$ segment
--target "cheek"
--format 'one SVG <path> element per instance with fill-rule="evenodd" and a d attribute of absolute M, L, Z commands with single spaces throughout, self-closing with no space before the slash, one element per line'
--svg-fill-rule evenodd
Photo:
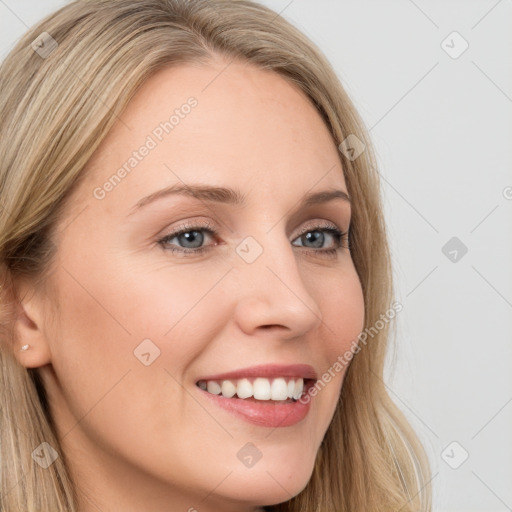
<path fill-rule="evenodd" d="M 108 453 L 114 451 L 149 469 L 156 467 L 171 480 L 177 477 L 168 468 L 169 457 L 183 458 L 183 468 L 187 457 L 196 456 L 194 445 L 204 434 L 205 424 L 215 432 L 216 425 L 200 406 L 191 399 L 181 384 L 189 366 L 203 350 L 212 334 L 216 320 L 213 300 L 200 301 L 204 291 L 201 287 L 191 285 L 190 275 L 182 282 L 176 280 L 148 279 L 148 275 L 133 273 L 117 267 L 117 274 L 105 266 L 93 269 L 91 264 L 82 275 L 77 268 L 58 274 L 59 314 L 52 337 L 52 364 L 59 379 L 50 389 L 59 426 L 64 435 L 70 433 L 67 441 L 82 445 L 85 437 Z M 168 451 L 158 448 L 165 445 Z M 213 285 L 216 276 L 211 276 Z"/>
<path fill-rule="evenodd" d="M 325 281 L 325 285 L 321 295 L 323 301 L 319 302 L 322 313 L 322 335 L 317 337 L 315 341 L 318 345 L 315 352 L 321 355 L 321 371 L 315 389 L 310 390 L 311 397 L 319 397 L 318 404 L 328 412 L 329 417 L 333 414 L 345 374 L 350 363 L 352 353 L 357 346 L 359 333 L 363 330 L 365 317 L 363 292 L 355 268 L 340 279 Z"/>
<path fill-rule="evenodd" d="M 168 392 L 178 399 L 179 383 L 183 381 L 188 368 L 204 350 L 222 327 L 222 321 L 217 312 L 223 308 L 222 299 L 217 293 L 207 294 L 219 279 L 217 275 L 185 272 L 180 267 L 171 272 L 164 269 L 136 270 L 122 261 L 100 262 L 91 257 L 86 267 L 66 265 L 56 276 L 59 306 L 59 320 L 51 336 L 53 365 L 68 396 L 70 407 L 76 407 L 75 416 L 82 415 L 123 377 L 119 389 L 125 389 L 128 381 L 140 382 L 128 393 L 132 398 L 127 407 L 134 410 L 136 404 L 150 404 L 151 389 L 173 388 Z M 152 412 L 154 419 L 166 417 L 160 409 Z M 117 403 L 123 404 L 128 400 L 117 396 Z"/>
<path fill-rule="evenodd" d="M 328 348 L 325 352 L 329 357 L 331 364 L 335 361 L 337 357 L 351 347 L 352 343 L 357 341 L 358 336 L 363 329 L 365 316 L 364 297 L 360 281 L 354 267 L 337 280 L 326 280 L 321 294 L 322 300 L 320 305 L 323 316 L 323 325 L 329 340 Z"/>

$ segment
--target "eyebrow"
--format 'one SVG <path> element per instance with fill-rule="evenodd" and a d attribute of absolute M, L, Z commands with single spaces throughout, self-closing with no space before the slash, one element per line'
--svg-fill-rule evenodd
<path fill-rule="evenodd" d="M 129 216 L 137 212 L 147 205 L 159 199 L 175 195 L 182 195 L 195 198 L 204 201 L 221 203 L 242 206 L 246 206 L 246 196 L 239 191 L 231 188 L 196 184 L 192 185 L 185 185 L 177 184 L 157 191 L 141 199 L 129 210 Z M 349 196 L 345 191 L 338 189 L 332 189 L 306 194 L 301 201 L 299 207 L 309 206 L 323 203 L 337 199 L 340 199 L 350 204 L 351 200 Z"/>

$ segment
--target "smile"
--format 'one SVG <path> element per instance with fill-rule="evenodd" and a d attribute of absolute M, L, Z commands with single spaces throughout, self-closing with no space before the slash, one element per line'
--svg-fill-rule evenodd
<path fill-rule="evenodd" d="M 316 373 L 310 365 L 262 365 L 254 367 L 227 373 L 202 378 L 196 382 L 196 386 L 209 399 L 221 408 L 226 410 L 252 424 L 267 427 L 283 427 L 295 425 L 307 416 L 311 405 L 310 400 L 304 402 L 299 400 L 314 384 L 316 380 Z"/>
<path fill-rule="evenodd" d="M 226 398 L 236 397 L 241 399 L 245 399 L 253 397 L 256 400 L 268 401 L 269 400 L 275 401 L 298 400 L 302 395 L 304 388 L 304 378 L 298 378 L 295 379 L 282 377 L 271 379 L 262 377 L 252 378 L 253 379 L 245 378 L 234 380 L 224 380 L 220 381 L 210 380 L 206 381 L 202 380 L 197 383 L 198 387 L 214 395 L 221 395 Z"/>

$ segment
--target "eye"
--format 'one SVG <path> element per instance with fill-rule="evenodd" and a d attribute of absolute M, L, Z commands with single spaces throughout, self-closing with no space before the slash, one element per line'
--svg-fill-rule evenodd
<path fill-rule="evenodd" d="M 329 255 L 333 255 L 340 249 L 344 247 L 343 242 L 348 239 L 348 233 L 342 231 L 332 224 L 327 225 L 310 227 L 303 230 L 297 239 L 302 243 L 299 247 L 318 249 L 320 249 L 314 252 Z M 330 247 L 325 248 L 326 241 Z M 347 244 L 345 248 L 349 248 Z"/>
<path fill-rule="evenodd" d="M 208 238 L 215 238 L 218 234 L 217 230 L 209 224 L 186 224 L 181 226 L 175 231 L 157 241 L 165 250 L 169 250 L 174 254 L 180 254 L 184 256 L 188 254 L 195 255 L 203 253 L 218 244 L 215 242 L 210 244 L 204 245 Z M 339 229 L 334 224 L 318 225 L 303 229 L 299 235 L 295 240 L 300 240 L 300 245 L 292 245 L 306 249 L 314 253 L 329 256 L 335 255 L 337 251 L 343 248 L 349 248 L 347 244 L 342 244 L 346 239 L 348 243 L 348 232 L 344 232 Z"/>
<path fill-rule="evenodd" d="M 182 226 L 176 231 L 162 238 L 158 242 L 165 250 L 169 250 L 175 253 L 192 253 L 199 254 L 209 249 L 213 244 L 203 246 L 205 238 L 212 237 L 212 238 L 218 234 L 216 230 L 210 224 L 196 225 L 191 225 L 187 224 Z M 180 244 L 184 244 L 179 246 L 171 241 L 176 240 Z"/>

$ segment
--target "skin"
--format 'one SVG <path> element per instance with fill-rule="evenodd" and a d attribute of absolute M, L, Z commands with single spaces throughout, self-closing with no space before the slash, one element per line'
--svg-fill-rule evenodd
<path fill-rule="evenodd" d="M 295 211 L 306 193 L 334 188 L 347 191 L 336 144 L 315 108 L 300 90 L 275 73 L 235 62 L 222 72 L 227 63 L 218 57 L 207 66 L 187 65 L 161 70 L 145 83 L 85 168 L 86 178 L 72 193 L 53 237 L 58 249 L 44 292 L 29 281 L 17 283 L 23 301 L 16 327 L 21 343 L 30 343 L 31 349 L 16 355 L 24 366 L 40 369 L 62 446 L 80 491 L 81 512 L 125 510 L 224 512 L 256 511 L 259 506 L 287 501 L 305 487 L 311 475 L 317 451 L 334 413 L 345 371 L 341 372 L 312 400 L 309 415 L 296 425 L 276 429 L 253 425 L 213 404 L 194 384 L 202 376 L 268 363 L 310 363 L 320 376 L 344 353 L 363 328 L 364 306 L 360 282 L 346 242 L 331 257 L 320 252 L 338 245 L 328 233 L 319 247 L 299 235 L 302 227 L 314 232 L 328 222 L 347 232 L 350 224 L 350 204 L 339 199 Z M 142 145 L 154 128 L 193 95 L 199 103 L 102 201 L 92 195 Z M 170 185 L 184 182 L 233 187 L 247 195 L 246 207 L 210 202 L 178 195 L 161 198 L 129 216 L 130 209 L 145 196 Z M 156 242 L 186 223 L 194 225 L 207 222 L 218 230 L 218 236 L 202 232 L 208 250 L 200 255 L 173 253 Z M 247 264 L 234 249 L 249 235 L 264 249 L 254 263 Z M 135 348 L 147 337 L 160 349 L 160 355 L 147 367 L 134 355 Z M 263 454 L 257 464 L 247 469 L 236 454 L 249 441 Z M 166 243 L 180 249 L 193 247 L 182 236 Z"/>

